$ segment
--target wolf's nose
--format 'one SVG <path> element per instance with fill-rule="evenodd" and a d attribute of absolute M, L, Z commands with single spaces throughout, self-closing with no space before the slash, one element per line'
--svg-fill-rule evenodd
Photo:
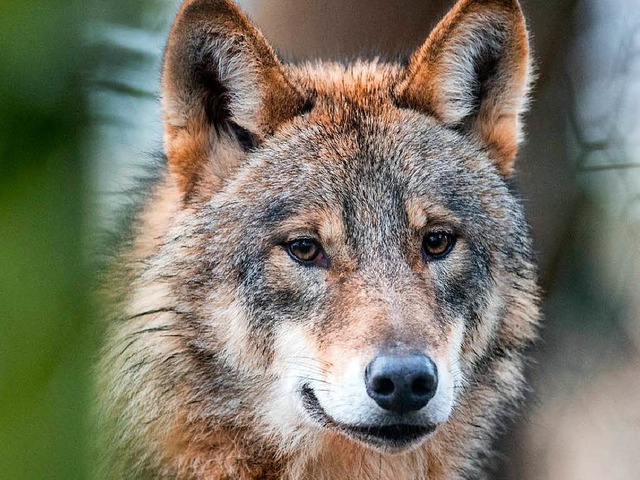
<path fill-rule="evenodd" d="M 421 354 L 412 354 L 401 356 L 378 356 L 368 365 L 365 371 L 365 380 L 367 393 L 381 408 L 401 414 L 418 410 L 425 406 L 436 393 L 438 380 L 436 366 L 430 358 Z"/>

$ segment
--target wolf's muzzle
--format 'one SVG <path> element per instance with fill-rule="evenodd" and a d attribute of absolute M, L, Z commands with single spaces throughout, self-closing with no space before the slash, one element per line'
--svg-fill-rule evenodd
<path fill-rule="evenodd" d="M 377 356 L 365 369 L 365 382 L 368 395 L 382 408 L 389 411 L 401 414 L 419 410 L 425 406 L 433 398 L 436 393 L 438 382 L 437 370 L 433 361 L 428 357 L 422 354 L 409 354 L 411 355 Z"/>

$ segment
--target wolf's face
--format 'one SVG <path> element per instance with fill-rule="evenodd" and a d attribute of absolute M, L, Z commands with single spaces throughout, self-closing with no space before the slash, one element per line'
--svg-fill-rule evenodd
<path fill-rule="evenodd" d="M 209 214 L 214 234 L 204 259 L 234 265 L 219 278 L 230 290 L 244 320 L 239 327 L 236 318 L 213 319 L 227 324 L 226 353 L 248 369 L 259 362 L 273 377 L 270 402 L 264 402 L 264 417 L 284 428 L 298 429 L 301 419 L 331 428 L 382 447 L 402 447 L 417 442 L 448 418 L 464 379 L 461 366 L 463 343 L 475 331 L 490 333 L 495 327 L 503 299 L 496 283 L 516 249 L 526 253 L 526 232 L 520 211 L 485 154 L 457 134 L 420 115 L 394 106 L 390 101 L 378 113 L 355 109 L 338 123 L 322 125 L 335 105 L 335 97 L 317 98 L 315 109 L 248 156 L 247 166 L 211 201 Z"/>
<path fill-rule="evenodd" d="M 345 67 L 333 64 L 282 67 L 253 25 L 233 6 L 224 1 L 188 1 L 179 14 L 169 42 L 163 76 L 166 146 L 170 169 L 184 202 L 161 256 L 172 291 L 180 307 L 189 313 L 189 348 L 200 365 L 200 382 L 240 395 L 236 408 L 251 416 L 264 434 L 290 446 L 325 435 L 342 435 L 378 449 L 395 451 L 416 446 L 451 418 L 468 388 L 476 388 L 489 361 L 532 337 L 527 308 L 534 309 L 535 283 L 527 230 L 519 204 L 506 187 L 517 145 L 528 72 L 526 30 L 516 1 L 463 1 L 448 15 L 406 67 L 372 62 Z M 224 366 L 208 372 L 205 358 Z"/>

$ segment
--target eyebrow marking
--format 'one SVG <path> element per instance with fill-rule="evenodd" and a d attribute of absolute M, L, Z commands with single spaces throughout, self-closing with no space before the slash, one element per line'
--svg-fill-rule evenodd
<path fill-rule="evenodd" d="M 438 225 L 440 224 L 449 225 L 457 229 L 461 229 L 462 223 L 460 219 L 452 212 L 443 206 L 429 202 L 425 197 L 414 197 L 407 200 L 405 204 L 410 228 L 414 230 L 421 230 L 430 225 Z"/>
<path fill-rule="evenodd" d="M 318 208 L 316 209 L 299 213 L 285 220 L 278 225 L 279 236 L 285 240 L 296 234 L 300 236 L 310 235 L 316 237 L 327 247 L 334 245 L 344 244 L 346 240 L 345 234 L 345 230 L 341 215 L 341 212 L 326 208 Z"/>

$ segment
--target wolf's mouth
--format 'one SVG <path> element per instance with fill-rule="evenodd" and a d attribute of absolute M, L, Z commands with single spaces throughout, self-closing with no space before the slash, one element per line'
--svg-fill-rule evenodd
<path fill-rule="evenodd" d="M 325 426 L 334 428 L 346 435 L 378 448 L 395 450 L 405 449 L 415 445 L 435 430 L 436 426 L 431 424 L 426 425 L 404 424 L 378 425 L 347 425 L 336 421 L 324 411 L 311 387 L 305 383 L 301 390 L 304 407 L 313 419 Z"/>

